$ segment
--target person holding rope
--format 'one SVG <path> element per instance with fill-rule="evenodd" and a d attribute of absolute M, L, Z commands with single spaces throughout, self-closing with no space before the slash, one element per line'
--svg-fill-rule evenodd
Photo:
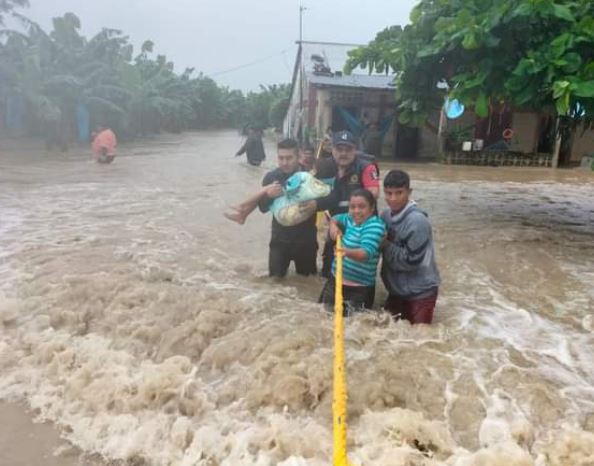
<path fill-rule="evenodd" d="M 380 255 L 380 245 L 385 235 L 385 224 L 376 214 L 376 197 L 367 189 L 357 189 L 350 194 L 348 212 L 336 215 L 330 220 L 329 235 L 332 241 L 336 241 L 338 234 L 342 234 L 342 248 L 336 252 L 343 254 L 343 291 L 345 315 L 373 307 L 375 295 L 375 287 L 377 268 Z M 329 306 L 334 306 L 335 298 L 336 259 L 333 259 L 331 275 L 325 284 L 320 295 L 319 302 Z"/>
<path fill-rule="evenodd" d="M 328 210 L 331 215 L 348 213 L 350 196 L 353 191 L 363 188 L 368 190 L 376 200 L 379 195 L 379 169 L 375 163 L 366 159 L 363 155 L 357 153 L 357 141 L 350 131 L 341 131 L 334 134 L 332 144 L 331 173 L 317 174 L 320 179 L 329 180 L 332 186 L 332 192 L 328 197 L 317 200 L 317 210 L 322 211 Z M 322 276 L 329 279 L 334 256 L 334 240 L 327 238 L 323 252 L 323 259 Z M 328 170 L 329 166 L 324 168 Z"/>

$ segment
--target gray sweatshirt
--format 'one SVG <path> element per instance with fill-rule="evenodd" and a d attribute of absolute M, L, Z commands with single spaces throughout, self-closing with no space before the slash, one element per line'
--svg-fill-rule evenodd
<path fill-rule="evenodd" d="M 388 236 L 387 244 L 383 249 L 382 255 L 383 257 L 381 275 L 384 284 L 389 293 L 404 298 L 421 298 L 435 290 L 440 285 L 440 276 L 437 268 L 432 233 L 432 228 L 426 213 L 419 209 L 412 200 L 404 208 L 394 216 L 390 209 L 386 209 L 381 216 L 387 226 Z"/>

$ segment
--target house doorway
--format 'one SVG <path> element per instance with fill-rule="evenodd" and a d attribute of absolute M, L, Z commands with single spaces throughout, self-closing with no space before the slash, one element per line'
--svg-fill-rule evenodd
<path fill-rule="evenodd" d="M 395 126 L 395 142 L 393 152 L 394 159 L 404 161 L 413 161 L 418 159 L 419 139 L 419 129 L 417 128 L 401 125 L 397 123 Z"/>

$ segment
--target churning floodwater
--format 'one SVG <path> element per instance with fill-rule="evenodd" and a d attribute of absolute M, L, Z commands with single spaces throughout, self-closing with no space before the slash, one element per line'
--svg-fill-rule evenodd
<path fill-rule="evenodd" d="M 232 131 L 161 137 L 122 147 L 114 165 L 98 166 L 82 148 L 65 154 L 47 154 L 35 148 L 0 151 L 0 398 L 29 405 L 37 419 L 51 421 L 62 436 L 85 452 L 136 465 L 329 465 L 331 460 L 332 320 L 315 302 L 323 281 L 291 275 L 280 284 L 266 278 L 270 217 L 255 212 L 243 227 L 223 219 L 222 210 L 255 189 L 275 160 L 271 144 L 265 168 L 252 168 L 232 157 L 242 140 Z M 559 466 L 594 466 L 594 174 L 577 171 L 452 167 L 433 165 L 406 165 L 413 178 L 414 197 L 432 217 L 443 283 L 433 326 L 411 326 L 375 311 L 349 319 L 346 325 L 347 373 L 349 388 L 349 455 L 354 465 Z"/>

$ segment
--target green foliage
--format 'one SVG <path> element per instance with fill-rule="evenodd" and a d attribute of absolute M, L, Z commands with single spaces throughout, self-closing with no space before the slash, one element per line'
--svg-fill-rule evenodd
<path fill-rule="evenodd" d="M 400 120 L 406 123 L 419 123 L 442 104 L 445 94 L 460 99 L 466 106 L 473 106 L 478 116 L 487 116 L 491 105 L 503 102 L 540 111 L 556 112 L 560 116 L 577 117 L 575 110 L 578 105 L 585 110 L 588 117 L 594 116 L 594 2 L 589 0 L 421 0 L 411 14 L 411 24 L 403 28 L 394 26 L 379 33 L 374 41 L 350 53 L 346 71 L 350 72 L 358 67 L 371 71 L 394 73 L 400 105 Z"/>
<path fill-rule="evenodd" d="M 27 118 L 31 134 L 44 134 L 49 126 L 67 133 L 64 138 L 72 138 L 74 134 L 77 107 L 82 104 L 89 110 L 92 123 L 110 126 L 123 136 L 142 135 L 162 131 L 178 131 L 218 127 L 239 127 L 248 124 L 264 127 L 280 127 L 288 102 L 289 85 L 275 85 L 261 88 L 260 92 L 244 93 L 219 86 L 210 78 L 202 74 L 192 77 L 194 69 L 187 69 L 181 74 L 174 72 L 174 64 L 163 55 L 154 55 L 155 44 L 149 40 L 145 41 L 136 56 L 127 36 L 120 31 L 106 28 L 89 39 L 80 34 L 80 19 L 71 12 L 53 19 L 53 28 L 48 34 L 35 23 L 12 11 L 13 7 L 26 4 L 24 0 L 0 0 L 0 13 L 9 12 L 21 23 L 22 31 L 0 29 L 0 104 L 10 95 L 22 96 L 27 106 Z"/>
<path fill-rule="evenodd" d="M 260 92 L 251 92 L 246 95 L 246 119 L 245 123 L 259 128 L 274 127 L 277 129 L 281 128 L 283 119 L 289 104 L 289 99 L 290 85 L 285 84 L 280 85 L 260 86 Z"/>

